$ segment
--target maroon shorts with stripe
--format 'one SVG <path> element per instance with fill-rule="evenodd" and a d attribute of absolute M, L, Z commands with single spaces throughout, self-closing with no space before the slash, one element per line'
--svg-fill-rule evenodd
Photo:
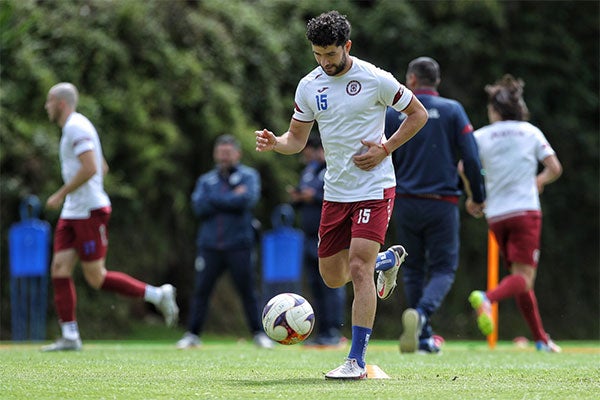
<path fill-rule="evenodd" d="M 53 247 L 55 252 L 70 249 L 75 249 L 81 261 L 94 261 L 105 257 L 108 246 L 108 224 L 111 213 L 111 207 L 105 207 L 100 209 L 92 210 L 88 219 L 59 219 L 55 230 L 54 243 Z"/>
<path fill-rule="evenodd" d="M 348 249 L 352 238 L 362 238 L 372 240 L 384 245 L 386 235 L 394 204 L 395 188 L 384 189 L 384 200 L 370 200 L 348 203 L 324 201 L 322 209 L 319 231 L 318 257 L 322 258 L 331 256 L 344 249 Z"/>
<path fill-rule="evenodd" d="M 532 266 L 537 268 L 540 252 L 540 241 L 542 221 L 542 214 L 538 211 L 525 211 L 490 219 L 488 222 L 490 229 L 494 234 L 498 243 L 500 251 L 504 259 L 506 269 L 510 268 L 512 264 L 516 262 Z"/>

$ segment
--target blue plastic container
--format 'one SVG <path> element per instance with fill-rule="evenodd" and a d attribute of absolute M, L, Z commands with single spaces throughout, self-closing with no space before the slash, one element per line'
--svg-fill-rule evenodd
<path fill-rule="evenodd" d="M 279 282 L 300 281 L 302 270 L 303 244 L 304 236 L 302 231 L 288 227 L 281 227 L 272 231 L 265 233 L 262 239 L 263 273 L 263 277 L 266 283 Z"/>
<path fill-rule="evenodd" d="M 274 229 L 263 234 L 261 242 L 262 258 L 262 269 L 263 299 L 265 303 L 274 295 L 284 292 L 300 293 L 301 289 L 301 283 L 303 259 L 304 234 L 301 230 L 292 228 L 295 217 L 295 212 L 289 204 L 281 204 L 275 208 L 272 214 L 272 223 Z"/>
<path fill-rule="evenodd" d="M 50 226 L 47 222 L 36 219 L 29 219 L 12 225 L 9 231 L 9 246 L 10 272 L 12 277 L 27 277 L 47 275 L 49 263 L 50 241 Z"/>

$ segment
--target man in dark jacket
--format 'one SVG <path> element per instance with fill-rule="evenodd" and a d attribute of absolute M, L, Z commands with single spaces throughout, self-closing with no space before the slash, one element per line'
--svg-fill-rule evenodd
<path fill-rule="evenodd" d="M 417 351 L 427 353 L 439 353 L 441 344 L 435 341 L 429 319 L 439 308 L 454 282 L 459 256 L 459 221 L 458 200 L 462 193 L 457 165 L 461 158 L 466 176 L 473 196 L 466 199 L 467 210 L 474 216 L 483 216 L 485 193 L 483 177 L 472 126 L 461 104 L 457 101 L 439 96 L 437 89 L 440 82 L 440 71 L 438 63 L 430 57 L 419 57 L 409 63 L 406 75 L 406 86 L 411 89 L 428 111 L 429 119 L 418 135 L 394 152 L 393 157 L 397 180 L 394 219 L 397 230 L 397 241 L 405 246 L 408 254 L 403 271 L 404 288 L 408 306 L 402 317 L 403 331 L 400 341 L 401 353 L 411 353 Z M 405 116 L 389 107 L 386 116 L 386 135 L 393 134 Z"/>
<path fill-rule="evenodd" d="M 194 292 L 191 303 L 188 330 L 176 344 L 177 348 L 184 349 L 200 345 L 200 336 L 207 314 L 209 299 L 219 277 L 229 268 L 234 285 L 240 296 L 249 328 L 258 347 L 269 348 L 273 347 L 273 343 L 263 331 L 255 286 L 255 267 L 253 253 L 256 238 L 252 223 L 253 217 L 252 211 L 260 196 L 260 176 L 256 170 L 240 163 L 241 151 L 238 141 L 232 135 L 221 135 L 216 141 L 213 153 L 215 168 L 199 177 L 191 197 L 192 207 L 200 222 L 197 238 L 197 255 L 195 263 L 196 274 Z"/>

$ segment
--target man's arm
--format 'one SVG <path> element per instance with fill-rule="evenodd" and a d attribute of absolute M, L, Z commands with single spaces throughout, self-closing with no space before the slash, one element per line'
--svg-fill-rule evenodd
<path fill-rule="evenodd" d="M 463 183 L 464 191 L 467 197 L 465 203 L 465 207 L 468 213 L 474 217 L 479 218 L 483 216 L 485 207 L 485 202 L 477 202 L 473 201 L 473 195 L 469 179 L 467 177 L 465 174 L 463 160 L 460 160 L 458 164 L 457 169 L 459 175 Z"/>
<path fill-rule="evenodd" d="M 107 162 L 103 156 L 102 161 L 102 174 L 104 177 L 108 173 L 109 169 L 108 163 Z"/>
<path fill-rule="evenodd" d="M 353 157 L 354 162 L 357 167 L 366 171 L 373 169 L 378 165 L 391 153 L 409 140 L 424 126 L 428 119 L 428 115 L 427 111 L 415 95 L 409 104 L 402 112 L 407 116 L 400 125 L 399 127 L 385 143 L 374 143 L 363 140 L 361 143 L 369 148 L 367 152 Z"/>
<path fill-rule="evenodd" d="M 308 122 L 304 122 L 293 119 L 292 118 L 287 132 L 280 136 L 275 136 L 272 132 L 265 129 L 259 131 L 255 131 L 256 137 L 256 151 L 260 152 L 273 151 L 283 154 L 292 154 L 299 153 L 305 146 L 311 131 L 314 121 Z"/>
<path fill-rule="evenodd" d="M 61 205 L 67 195 L 77 189 L 95 175 L 97 168 L 93 151 L 89 150 L 79 155 L 78 157 L 81 163 L 80 167 L 73 179 L 65 184 L 47 199 L 46 207 L 52 209 L 58 209 Z"/>
<path fill-rule="evenodd" d="M 427 111 L 421 102 L 417 98 L 416 96 L 413 96 L 412 100 L 406 108 L 402 112 L 407 116 L 403 121 L 398 129 L 385 143 L 386 149 L 391 153 L 409 140 L 424 126 L 428 119 L 428 115 Z"/>
<path fill-rule="evenodd" d="M 536 180 L 539 194 L 543 193 L 544 186 L 557 180 L 562 174 L 562 166 L 556 155 L 550 155 L 543 160 L 544 169 L 537 175 Z"/>

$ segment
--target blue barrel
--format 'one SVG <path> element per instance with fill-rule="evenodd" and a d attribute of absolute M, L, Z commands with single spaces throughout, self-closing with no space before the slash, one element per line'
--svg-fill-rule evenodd
<path fill-rule="evenodd" d="M 47 222 L 36 219 L 30 219 L 13 224 L 9 230 L 9 246 L 10 272 L 12 277 L 31 277 L 47 275 L 49 263 L 50 245 L 50 226 Z"/>
<path fill-rule="evenodd" d="M 263 271 L 263 279 L 267 282 L 293 282 L 300 281 L 302 272 L 303 242 L 304 236 L 302 231 L 288 227 L 281 227 L 264 234 L 262 241 Z"/>
<path fill-rule="evenodd" d="M 272 214 L 272 222 L 274 229 L 263 234 L 261 241 L 263 294 L 265 302 L 278 293 L 287 292 L 299 293 L 301 289 L 301 284 L 303 257 L 304 234 L 301 230 L 293 228 L 295 214 L 293 208 L 288 204 L 282 204 L 275 208 Z"/>
<path fill-rule="evenodd" d="M 20 208 L 21 221 L 12 225 L 9 230 L 9 251 L 11 302 L 11 313 L 12 335 L 13 340 L 44 340 L 46 328 L 46 316 L 51 229 L 50 224 L 37 218 L 39 211 L 39 200 L 34 196 L 29 196 L 22 201 Z"/>

